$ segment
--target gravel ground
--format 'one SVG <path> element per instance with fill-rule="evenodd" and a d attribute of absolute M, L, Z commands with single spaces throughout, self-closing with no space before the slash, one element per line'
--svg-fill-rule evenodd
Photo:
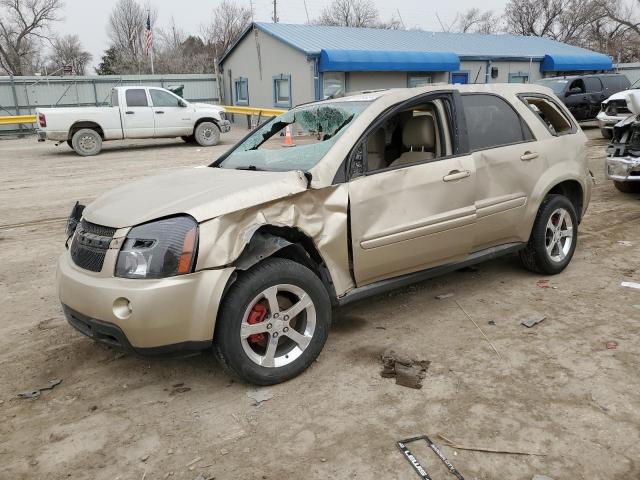
<path fill-rule="evenodd" d="M 90 342 L 66 324 L 55 292 L 55 261 L 64 248 L 64 220 L 74 200 L 88 201 L 123 182 L 181 167 L 208 163 L 245 132 L 239 129 L 222 138 L 227 145 L 206 149 L 172 140 L 108 143 L 99 157 L 79 158 L 66 145 L 40 144 L 33 139 L 0 140 L 0 384 L 0 479 L 195 479 L 199 473 L 218 479 L 374 479 L 412 479 L 417 477 L 395 446 L 396 440 L 426 433 L 438 443 L 438 433 L 463 446 L 544 454 L 539 456 L 490 453 L 443 447 L 445 453 L 466 479 L 530 480 L 536 473 L 556 479 L 640 479 L 640 291 L 621 288 L 620 281 L 640 281 L 640 211 L 639 196 L 620 194 L 603 176 L 604 141 L 591 129 L 590 164 L 597 181 L 573 262 L 562 274 L 548 279 L 524 271 L 514 256 L 478 265 L 477 270 L 456 272 L 338 310 L 327 344 L 318 361 L 302 376 L 263 392 L 274 396 L 256 407 L 248 396 L 254 388 L 230 381 L 209 353 L 185 359 L 138 359 Z M 389 347 L 432 361 L 421 390 L 407 389 L 379 376 L 379 355 Z M 435 480 L 448 477 L 441 462 L 417 445 L 412 448 Z M 36 400 L 17 399 L 16 393 L 46 384 L 54 378 L 63 382 Z M 518 323 L 522 317 L 536 312 L 546 315 L 545 320 L 529 330 Z M 476 321 L 500 353 L 500 359 L 458 305 Z M 435 300 L 441 293 L 454 293 L 452 298 Z M 606 342 L 616 342 L 617 348 L 607 349 Z"/>

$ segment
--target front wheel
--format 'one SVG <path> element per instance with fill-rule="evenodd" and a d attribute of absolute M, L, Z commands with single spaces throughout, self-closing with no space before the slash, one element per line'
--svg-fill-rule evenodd
<path fill-rule="evenodd" d="M 101 151 L 102 143 L 102 139 L 99 133 L 92 129 L 81 129 L 74 133 L 72 140 L 72 146 L 76 153 L 82 156 L 91 156 L 96 155 Z"/>
<path fill-rule="evenodd" d="M 242 272 L 227 294 L 222 303 L 214 340 L 216 353 L 223 366 L 233 374 L 246 382 L 261 385 L 269 385 L 283 382 L 300 374 L 317 358 L 327 339 L 331 318 L 331 305 L 326 289 L 316 274 L 303 265 L 286 259 L 270 258 L 246 272 Z"/>
<path fill-rule="evenodd" d="M 539 208 L 527 246 L 520 253 L 520 258 L 526 268 L 534 272 L 551 275 L 561 273 L 569 263 L 575 251 L 578 234 L 578 221 L 575 208 L 568 198 L 562 195 L 548 195 L 544 200 Z"/>
<path fill-rule="evenodd" d="M 215 123 L 211 122 L 201 122 L 196 128 L 194 133 L 195 139 L 199 145 L 204 146 L 214 146 L 218 144 L 220 139 L 220 131 L 218 127 Z"/>
<path fill-rule="evenodd" d="M 620 192 L 627 193 L 640 193 L 640 181 L 613 181 L 614 185 Z"/>

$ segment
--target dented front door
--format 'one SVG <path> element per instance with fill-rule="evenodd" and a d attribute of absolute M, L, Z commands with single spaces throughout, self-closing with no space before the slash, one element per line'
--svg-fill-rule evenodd
<path fill-rule="evenodd" d="M 385 170 L 353 179 L 349 183 L 351 237 L 353 256 L 353 269 L 357 286 L 459 260 L 468 254 L 473 242 L 475 219 L 475 196 L 476 178 L 474 161 L 471 156 L 465 155 Z"/>

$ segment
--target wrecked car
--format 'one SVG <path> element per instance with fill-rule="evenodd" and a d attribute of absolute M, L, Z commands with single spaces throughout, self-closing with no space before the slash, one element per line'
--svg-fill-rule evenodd
<path fill-rule="evenodd" d="M 561 272 L 569 263 L 576 247 L 578 228 L 591 196 L 585 153 L 586 137 L 550 89 L 532 85 L 451 85 L 380 91 L 302 105 L 265 122 L 208 167 L 185 169 L 131 183 L 103 195 L 86 207 L 77 205 L 69 221 L 67 249 L 59 259 L 57 278 L 60 299 L 69 324 L 94 340 L 143 355 L 172 352 L 185 353 L 212 348 L 224 367 L 242 380 L 259 385 L 279 383 L 300 374 L 317 358 L 329 334 L 333 308 L 501 255 L 518 252 L 525 268 L 548 275 Z"/>
<path fill-rule="evenodd" d="M 625 102 L 630 112 L 630 116 L 617 123 L 613 128 L 613 134 L 611 142 L 607 148 L 607 156 L 605 162 L 605 173 L 607 178 L 611 180 L 619 191 L 626 193 L 635 193 L 640 192 L 640 122 L 638 116 L 640 112 L 640 91 L 634 90 L 626 93 Z"/>

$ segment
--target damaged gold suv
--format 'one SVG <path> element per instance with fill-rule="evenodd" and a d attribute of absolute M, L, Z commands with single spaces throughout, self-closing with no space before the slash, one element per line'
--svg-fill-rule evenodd
<path fill-rule="evenodd" d="M 57 278 L 59 294 L 68 321 L 81 332 L 98 341 L 141 354 L 202 350 L 212 346 L 224 367 L 247 382 L 264 385 L 281 382 L 302 373 L 320 353 L 329 333 L 333 307 L 501 255 L 518 251 L 526 269 L 552 275 L 565 269 L 576 248 L 577 230 L 590 198 L 590 183 L 585 157 L 586 136 L 548 88 L 533 85 L 441 86 L 381 91 L 303 105 L 265 122 L 207 168 L 187 169 L 134 182 L 105 194 L 83 209 L 78 205 L 69 221 L 69 248 L 60 258 Z"/>

